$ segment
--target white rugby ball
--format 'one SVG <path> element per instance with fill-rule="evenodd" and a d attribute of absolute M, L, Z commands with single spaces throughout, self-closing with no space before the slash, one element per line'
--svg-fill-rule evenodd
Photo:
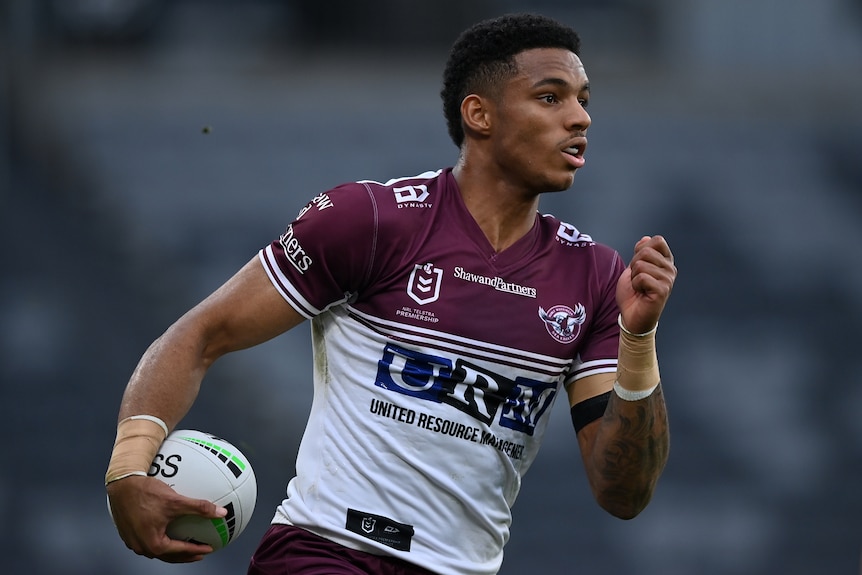
<path fill-rule="evenodd" d="M 174 431 L 166 438 L 153 461 L 148 474 L 162 481 L 184 496 L 211 501 L 227 509 L 227 514 L 224 518 L 212 519 L 192 515 L 179 517 L 168 525 L 167 535 L 173 539 L 204 543 L 218 550 L 235 540 L 248 525 L 255 507 L 257 494 L 256 478 L 248 460 L 240 450 L 226 440 L 200 431 L 183 429 Z"/>

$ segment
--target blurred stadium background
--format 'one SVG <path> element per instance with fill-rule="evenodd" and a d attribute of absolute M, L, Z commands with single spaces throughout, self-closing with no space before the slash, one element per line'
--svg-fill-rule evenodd
<path fill-rule="evenodd" d="M 307 326 L 215 365 L 185 426 L 218 433 L 245 448 L 258 473 L 260 494 L 253 524 L 234 545 L 199 564 L 176 567 L 136 557 L 118 539 L 106 511 L 102 482 L 122 390 L 143 349 L 180 314 L 201 299 L 278 234 L 310 197 L 346 180 L 388 178 L 451 165 L 457 153 L 446 135 L 437 94 L 447 47 L 461 29 L 482 17 L 532 9 L 561 19 L 581 31 L 593 93 L 588 165 L 570 192 L 545 198 L 543 207 L 627 255 L 640 234 L 663 233 L 673 246 L 681 275 L 658 336 L 672 429 L 671 460 L 650 508 L 628 523 L 601 513 L 588 492 L 565 407 L 558 404 L 546 445 L 526 479 L 502 573 L 673 575 L 859 573 L 862 462 L 862 394 L 858 350 L 862 313 L 862 9 L 860 0 L 537 0 L 295 1 L 259 0 L 4 0 L 0 60 L 0 407 L 6 457 L 0 476 L 0 572 L 7 574 L 238 574 L 244 567 L 285 488 L 311 397 Z"/>

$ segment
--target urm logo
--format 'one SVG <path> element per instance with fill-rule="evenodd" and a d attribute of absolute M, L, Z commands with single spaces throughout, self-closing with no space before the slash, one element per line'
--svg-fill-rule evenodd
<path fill-rule="evenodd" d="M 537 424 L 547 409 L 553 402 L 557 389 L 556 382 L 543 382 L 520 377 L 513 380 L 458 358 L 454 363 L 448 358 L 427 354 L 388 343 L 379 362 L 375 385 L 391 391 L 434 402 L 447 404 L 486 424 L 490 424 L 499 416 L 499 425 L 533 436 Z"/>

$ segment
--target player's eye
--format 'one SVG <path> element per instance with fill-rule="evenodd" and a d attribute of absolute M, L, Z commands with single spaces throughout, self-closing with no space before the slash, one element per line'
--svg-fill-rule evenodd
<path fill-rule="evenodd" d="M 580 104 L 583 108 L 587 108 L 589 104 L 589 100 L 587 99 L 583 99 L 583 98 L 578 100 Z"/>
<path fill-rule="evenodd" d="M 546 103 L 550 104 L 554 104 L 559 102 L 559 100 L 556 95 L 552 94 L 546 94 L 541 97 L 541 101 L 542 100 Z"/>

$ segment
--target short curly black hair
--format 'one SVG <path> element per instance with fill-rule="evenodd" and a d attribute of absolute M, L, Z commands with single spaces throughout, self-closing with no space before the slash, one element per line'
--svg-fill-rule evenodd
<path fill-rule="evenodd" d="M 482 21 L 470 27 L 460 35 L 451 48 L 445 68 L 441 93 L 444 114 L 451 139 L 460 148 L 465 138 L 460 109 L 463 99 L 469 94 L 482 92 L 490 94 L 501 85 L 502 81 L 509 78 L 517 72 L 514 57 L 523 51 L 538 48 L 562 48 L 579 55 L 580 47 L 580 38 L 574 30 L 550 18 L 534 14 L 508 14 L 495 18 Z"/>

